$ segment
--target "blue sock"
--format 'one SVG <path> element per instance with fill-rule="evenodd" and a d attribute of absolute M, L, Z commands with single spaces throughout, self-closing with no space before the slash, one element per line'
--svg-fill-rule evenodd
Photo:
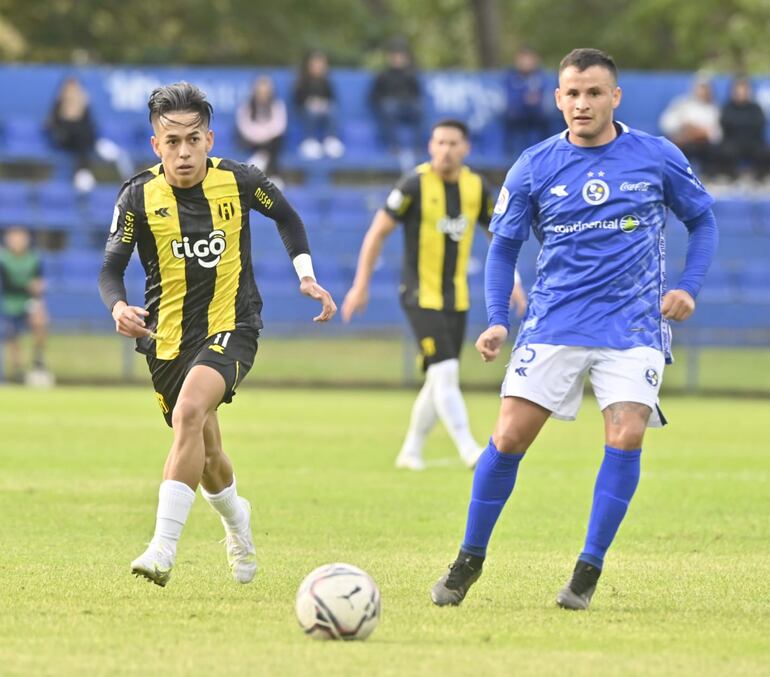
<path fill-rule="evenodd" d="M 614 538 L 623 519 L 639 481 L 641 449 L 625 451 L 605 445 L 605 455 L 597 476 L 593 501 L 584 548 L 579 559 L 601 569 L 605 555 Z"/>
<path fill-rule="evenodd" d="M 480 557 L 484 557 L 492 531 L 505 503 L 512 492 L 516 479 L 519 464 L 524 454 L 511 454 L 499 452 L 490 438 L 489 444 L 479 459 L 474 475 L 465 536 L 461 549 L 465 552 Z"/>

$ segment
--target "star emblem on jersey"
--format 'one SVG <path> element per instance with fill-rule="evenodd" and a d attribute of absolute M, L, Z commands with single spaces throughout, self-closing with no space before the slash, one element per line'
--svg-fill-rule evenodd
<path fill-rule="evenodd" d="M 566 189 L 566 185 L 558 185 L 551 188 L 550 193 L 558 197 L 564 197 L 568 196 Z"/>
<path fill-rule="evenodd" d="M 582 189 L 582 195 L 584 200 L 590 205 L 596 206 L 602 204 L 607 201 L 610 193 L 608 184 L 604 180 L 592 178 L 585 183 Z"/>
<path fill-rule="evenodd" d="M 659 381 L 659 377 L 657 371 L 653 368 L 647 368 L 644 375 L 646 380 L 648 384 L 654 387 L 658 385 Z"/>

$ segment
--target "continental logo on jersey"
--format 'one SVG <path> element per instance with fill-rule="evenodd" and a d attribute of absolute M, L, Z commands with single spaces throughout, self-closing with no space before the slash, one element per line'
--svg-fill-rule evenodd
<path fill-rule="evenodd" d="M 232 200 L 226 198 L 217 201 L 217 209 L 220 219 L 224 221 L 228 221 L 234 217 L 235 211 L 234 204 Z"/>
<path fill-rule="evenodd" d="M 165 400 L 164 395 L 158 392 L 155 392 L 155 395 L 160 407 L 163 414 L 167 414 L 170 410 Z"/>
<path fill-rule="evenodd" d="M 274 201 L 263 189 L 258 187 L 254 195 L 257 201 L 260 204 L 268 210 L 272 208 Z"/>
<path fill-rule="evenodd" d="M 641 223 L 639 219 L 634 215 L 625 215 L 620 221 L 620 229 L 626 233 L 630 233 L 637 229 Z"/>
<path fill-rule="evenodd" d="M 201 239 L 191 242 L 188 236 L 183 237 L 182 241 L 174 240 L 171 243 L 172 253 L 175 258 L 180 259 L 196 259 L 199 265 L 207 269 L 213 268 L 218 265 L 226 248 L 226 240 L 224 231 L 216 229 L 209 233 L 208 239 Z"/>
<path fill-rule="evenodd" d="M 599 220 L 588 222 L 578 222 L 571 224 L 562 224 L 554 226 L 554 232 L 557 234 L 571 234 L 585 231 L 596 230 L 619 230 L 626 233 L 633 233 L 641 224 L 641 220 L 635 215 L 631 214 L 619 218 L 611 219 Z"/>
<path fill-rule="evenodd" d="M 453 241 L 458 242 L 462 239 L 464 234 L 468 227 L 468 221 L 465 215 L 462 214 L 454 218 L 452 218 L 445 216 L 437 222 L 437 229 L 441 232 L 449 236 Z"/>

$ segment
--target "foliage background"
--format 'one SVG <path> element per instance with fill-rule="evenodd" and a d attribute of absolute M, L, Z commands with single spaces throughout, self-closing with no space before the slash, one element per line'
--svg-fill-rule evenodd
<path fill-rule="evenodd" d="M 770 73 L 770 41 L 766 38 L 770 19 L 770 0 L 614 0 L 584 0 L 580 2 L 525 0 L 327 0 L 321 3 L 293 0 L 276 3 L 261 0 L 141 0 L 50 0 L 43 2 L 0 0 L 0 60 L 34 62 L 160 63 L 294 65 L 308 47 L 321 47 L 329 52 L 335 65 L 373 67 L 380 62 L 379 46 L 390 37 L 403 34 L 410 40 L 422 68 L 489 68 L 506 66 L 517 47 L 526 43 L 541 52 L 547 66 L 555 67 L 563 54 L 576 46 L 595 46 L 609 51 L 624 69 L 689 70 L 704 68 L 723 71 L 743 69 L 755 73 Z"/>

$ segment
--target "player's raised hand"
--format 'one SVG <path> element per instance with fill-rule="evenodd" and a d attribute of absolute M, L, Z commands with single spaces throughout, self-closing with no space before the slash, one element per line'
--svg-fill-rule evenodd
<path fill-rule="evenodd" d="M 145 325 L 144 318 L 148 316 L 149 312 L 142 307 L 130 306 L 125 301 L 119 301 L 113 306 L 112 313 L 113 318 L 115 321 L 116 331 L 125 336 L 133 338 L 138 338 L 149 335 L 152 333 Z"/>
<path fill-rule="evenodd" d="M 354 285 L 347 293 L 343 301 L 341 313 L 343 322 L 348 323 L 354 314 L 363 312 L 368 304 L 368 288 Z"/>
<path fill-rule="evenodd" d="M 309 297 L 320 301 L 322 305 L 322 310 L 320 314 L 313 318 L 313 322 L 326 322 L 332 319 L 336 313 L 337 307 L 329 292 L 322 287 L 311 277 L 304 277 L 301 282 L 300 289 L 301 293 Z"/>
<path fill-rule="evenodd" d="M 475 345 L 484 362 L 490 362 L 496 359 L 508 335 L 508 331 L 503 325 L 493 325 L 484 331 L 478 338 Z"/>
<path fill-rule="evenodd" d="M 661 306 L 661 310 L 663 317 L 669 320 L 682 321 L 687 319 L 693 314 L 695 307 L 695 302 L 692 296 L 687 292 L 681 289 L 673 289 L 667 292 L 663 298 Z"/>

